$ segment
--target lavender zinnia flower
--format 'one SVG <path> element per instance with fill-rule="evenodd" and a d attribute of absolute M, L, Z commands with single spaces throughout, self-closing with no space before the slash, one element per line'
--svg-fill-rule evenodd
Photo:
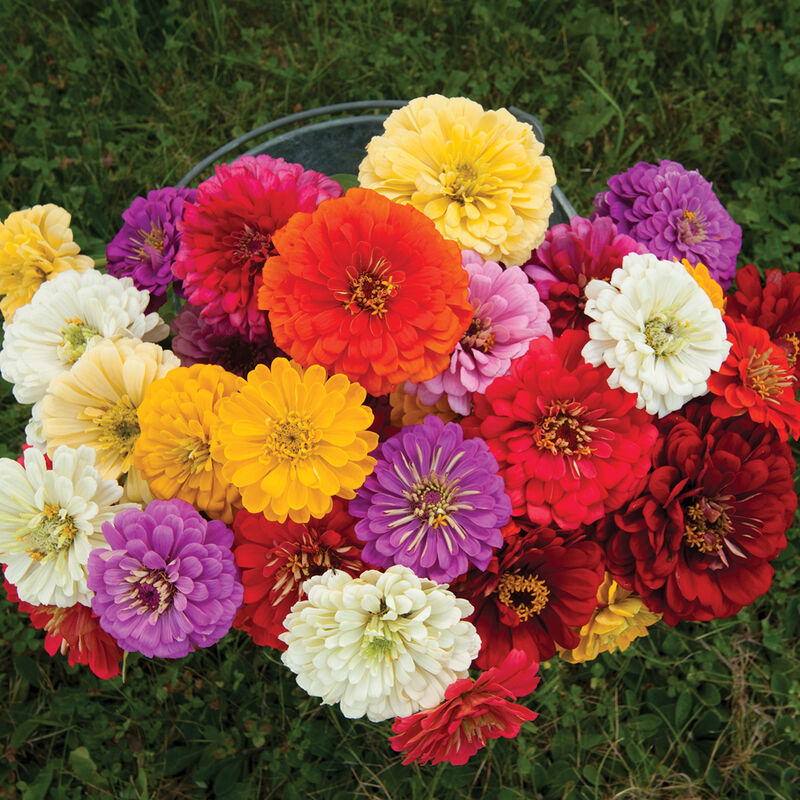
<path fill-rule="evenodd" d="M 381 568 L 396 564 L 410 567 L 418 576 L 446 584 L 467 571 L 471 563 L 481 570 L 488 566 L 493 550 L 504 543 L 500 528 L 510 519 L 511 506 L 495 459 L 482 438 L 464 440 L 462 428 L 456 423 L 445 423 L 438 417 L 428 416 L 423 424 L 406 427 L 379 447 L 377 465 L 349 505 L 350 514 L 361 518 L 354 528 L 358 537 L 366 542 L 362 552 L 362 559 Z"/>
<path fill-rule="evenodd" d="M 462 263 L 469 274 L 469 301 L 474 309 L 474 318 L 454 350 L 447 369 L 435 377 L 418 384 L 407 382 L 404 388 L 407 393 L 416 394 L 422 403 L 433 406 L 445 393 L 450 408 L 460 414 L 469 415 L 472 392 L 483 392 L 496 377 L 507 374 L 512 360 L 526 353 L 531 340 L 540 336 L 553 337 L 548 321 L 550 312 L 540 299 L 538 292 L 521 269 L 515 266 L 504 269 L 494 262 L 484 261 L 475 251 L 462 251 Z"/>
<path fill-rule="evenodd" d="M 660 160 L 658 165 L 639 162 L 622 174 L 613 176 L 608 181 L 609 189 L 598 194 L 594 201 L 597 210 L 593 216 L 609 216 L 617 225 L 619 231 L 646 245 L 649 251 L 660 259 L 679 260 L 685 258 L 694 266 L 700 261 L 707 266 L 712 277 L 726 289 L 731 285 L 736 268 L 736 261 L 741 245 L 742 231 L 725 209 L 713 191 L 712 186 L 698 171 L 688 171 L 679 162 Z"/>
<path fill-rule="evenodd" d="M 185 201 L 193 202 L 198 194 L 195 189 L 184 187 L 168 187 L 149 191 L 146 197 L 136 197 L 128 209 L 122 213 L 124 225 L 107 247 L 107 271 L 117 277 L 131 277 L 137 288 L 148 290 L 155 300 L 163 300 L 168 286 L 175 279 L 171 269 L 182 238 L 176 223 L 181 220 Z"/>
<path fill-rule="evenodd" d="M 179 658 L 196 649 L 213 645 L 228 632 L 243 597 L 243 589 L 231 549 L 233 534 L 224 523 L 215 520 L 208 522 L 186 501 L 175 499 L 167 501 L 153 500 L 144 510 L 132 509 L 118 514 L 112 523 L 106 522 L 101 529 L 111 549 L 90 553 L 88 587 L 93 590 L 92 609 L 99 616 L 101 628 L 114 637 L 123 650 L 142 652 L 147 657 Z"/>
<path fill-rule="evenodd" d="M 186 303 L 170 325 L 175 335 L 171 345 L 173 351 L 179 358 L 183 366 L 190 366 L 197 363 L 216 364 L 237 375 L 244 377 L 259 364 L 269 365 L 277 357 L 288 357 L 274 342 L 270 333 L 250 340 L 224 318 L 213 325 L 201 317 L 201 309 Z"/>

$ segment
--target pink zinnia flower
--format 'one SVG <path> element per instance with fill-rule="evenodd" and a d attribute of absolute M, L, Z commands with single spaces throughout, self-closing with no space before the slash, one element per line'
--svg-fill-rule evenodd
<path fill-rule="evenodd" d="M 473 320 L 454 350 L 448 369 L 428 380 L 418 384 L 407 382 L 404 387 L 406 392 L 417 395 L 422 403 L 432 406 L 445 394 L 452 410 L 460 414 L 470 414 L 472 397 L 473 392 L 483 392 L 496 377 L 507 374 L 512 360 L 526 353 L 531 340 L 540 336 L 552 338 L 548 310 L 540 300 L 538 292 L 519 267 L 502 268 L 496 262 L 484 261 L 475 251 L 462 251 L 462 263 L 469 274 L 469 292 L 468 299 L 474 310 Z"/>
<path fill-rule="evenodd" d="M 253 338 L 265 335 L 269 331 L 266 311 L 258 309 L 256 298 L 263 281 L 262 271 L 267 260 L 277 252 L 271 238 L 296 211 L 312 212 L 324 199 L 342 196 L 341 185 L 322 174 L 266 155 L 241 157 L 234 164 L 217 166 L 216 174 L 199 185 L 196 202 L 185 205 L 182 229 L 182 244 L 173 267 L 174 274 L 181 279 L 189 302 L 202 308 L 202 317 L 212 325 L 226 320 L 244 335 Z"/>

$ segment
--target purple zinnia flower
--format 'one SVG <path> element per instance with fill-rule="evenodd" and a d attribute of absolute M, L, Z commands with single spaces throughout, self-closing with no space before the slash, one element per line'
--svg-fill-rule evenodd
<path fill-rule="evenodd" d="M 237 375 L 244 377 L 259 364 L 269 365 L 277 357 L 289 357 L 275 345 L 270 332 L 251 341 L 225 319 L 213 325 L 201 317 L 201 309 L 186 303 L 170 325 L 175 335 L 170 346 L 184 367 L 199 363 L 216 364 Z"/>
<path fill-rule="evenodd" d="M 354 528 L 358 537 L 366 542 L 362 552 L 362 559 L 376 566 L 387 567 L 397 564 L 409 567 L 419 576 L 441 583 L 447 583 L 466 572 L 471 564 L 481 570 L 486 569 L 494 549 L 503 545 L 501 528 L 510 519 L 511 507 L 496 460 L 480 437 L 464 440 L 462 428 L 456 423 L 445 423 L 438 417 L 428 416 L 423 424 L 407 427 L 378 447 L 377 466 L 349 504 L 350 515 L 361 518 Z"/>
<path fill-rule="evenodd" d="M 445 393 L 450 408 L 460 414 L 469 415 L 472 392 L 483 392 L 496 377 L 507 374 L 511 361 L 527 352 L 530 340 L 542 336 L 553 337 L 548 321 L 550 312 L 540 299 L 538 292 L 521 269 L 515 266 L 504 269 L 493 261 L 484 261 L 475 251 L 462 251 L 462 263 L 469 274 L 469 292 L 468 299 L 474 310 L 473 320 L 454 350 L 447 369 L 435 377 L 418 384 L 407 382 L 404 388 L 407 393 L 417 395 L 422 403 L 433 406 Z"/>
<path fill-rule="evenodd" d="M 661 259 L 687 259 L 693 267 L 700 261 L 707 266 L 712 277 L 726 289 L 730 287 L 736 270 L 736 261 L 741 245 L 742 231 L 717 198 L 710 183 L 697 171 L 688 171 L 679 162 L 660 160 L 658 165 L 639 162 L 622 174 L 613 176 L 608 181 L 609 189 L 598 194 L 594 201 L 597 210 L 593 216 L 609 216 L 617 224 L 619 231 L 646 245 L 649 252 Z"/>
<path fill-rule="evenodd" d="M 121 512 L 110 522 L 103 523 L 102 531 L 111 549 L 92 551 L 88 564 L 88 587 L 93 590 L 92 609 L 99 617 L 101 628 L 114 637 L 123 650 L 142 652 L 147 657 L 179 658 L 196 649 L 213 645 L 228 632 L 243 598 L 243 589 L 231 549 L 234 533 L 221 521 L 207 521 L 186 501 L 174 499 L 167 501 L 154 500 L 144 510 L 132 509 Z"/>
<path fill-rule="evenodd" d="M 163 301 L 168 286 L 175 279 L 171 269 L 181 241 L 181 234 L 176 224 L 182 217 L 185 201 L 194 202 L 198 190 L 185 187 L 167 187 L 149 191 L 146 197 L 136 197 L 128 209 L 122 213 L 124 225 L 107 247 L 107 271 L 117 277 L 131 277 L 136 287 L 149 291 L 155 301 Z"/>

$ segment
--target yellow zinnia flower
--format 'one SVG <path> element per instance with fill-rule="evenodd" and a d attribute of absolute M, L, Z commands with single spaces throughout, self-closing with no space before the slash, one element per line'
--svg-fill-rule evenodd
<path fill-rule="evenodd" d="M 29 302 L 41 284 L 57 274 L 67 270 L 86 271 L 94 266 L 93 260 L 85 255 L 79 255 L 80 248 L 73 240 L 73 234 L 70 228 L 71 216 L 66 210 L 53 204 L 46 204 L 11 213 L 0 225 L 0 295 L 5 295 L 0 304 L 0 309 L 6 322 L 10 322 L 16 310 Z"/>
<path fill-rule="evenodd" d="M 571 663 L 576 663 L 594 660 L 600 652 L 613 652 L 617 649 L 624 651 L 635 638 L 648 635 L 648 627 L 661 619 L 662 615 L 650 611 L 639 596 L 621 587 L 606 573 L 605 579 L 597 591 L 598 606 L 589 622 L 582 626 L 580 633 L 581 640 L 579 646 L 570 651 L 558 649 L 561 657 Z"/>
<path fill-rule="evenodd" d="M 222 477 L 222 464 L 211 455 L 211 444 L 217 422 L 216 409 L 221 399 L 230 395 L 246 383 L 243 379 L 216 365 L 196 364 L 190 367 L 178 367 L 147 387 L 144 400 L 138 408 L 138 417 L 141 433 L 135 445 L 134 463 L 148 483 L 155 497 L 164 500 L 175 498 L 183 499 L 210 516 L 230 524 L 241 501 L 238 489 Z"/>
<path fill-rule="evenodd" d="M 49 455 L 61 444 L 76 448 L 83 444 L 92 447 L 97 453 L 96 467 L 104 479 L 115 479 L 128 472 L 126 496 L 132 500 L 147 500 L 146 487 L 141 486 L 142 480 L 133 464 L 133 450 L 140 431 L 137 410 L 144 398 L 147 386 L 181 364 L 172 352 L 152 343 L 144 343 L 132 337 L 115 340 L 105 340 L 87 349 L 70 370 L 54 377 L 42 402 L 42 428 Z"/>
<path fill-rule="evenodd" d="M 288 517 L 296 522 L 307 522 L 311 517 L 321 518 L 332 509 L 332 496 L 350 499 L 375 467 L 376 460 L 368 455 L 378 444 L 378 435 L 367 430 L 373 419 L 373 412 L 362 404 L 367 392 L 357 383 L 351 383 L 344 375 L 336 374 L 328 379 L 322 366 L 313 365 L 306 369 L 284 358 L 276 358 L 269 367 L 260 364 L 248 374 L 246 383 L 219 403 L 217 413 L 219 422 L 211 456 L 223 463 L 223 476 L 240 490 L 244 507 L 252 513 L 263 512 L 267 519 L 282 522 Z"/>
<path fill-rule="evenodd" d="M 506 266 L 523 264 L 543 240 L 553 208 L 550 192 L 556 181 L 551 159 L 542 155 L 543 145 L 536 138 L 530 125 L 520 122 L 507 110 L 486 111 L 473 100 L 433 95 L 414 99 L 406 106 L 393 112 L 384 123 L 385 134 L 372 138 L 367 147 L 367 155 L 360 165 L 358 178 L 361 186 L 375 190 L 396 202 L 411 204 L 431 219 L 444 236 L 457 242 L 462 249 L 476 250 L 485 260 L 502 261 Z"/>
<path fill-rule="evenodd" d="M 720 284 L 715 281 L 711 276 L 707 266 L 700 261 L 693 267 L 688 260 L 684 258 L 680 262 L 686 270 L 695 280 L 711 300 L 713 306 L 718 309 L 723 315 L 725 312 L 726 299 Z"/>
<path fill-rule="evenodd" d="M 459 417 L 449 406 L 446 395 L 439 399 L 434 406 L 429 406 L 422 403 L 417 396 L 407 393 L 401 384 L 389 396 L 389 401 L 391 408 L 390 421 L 393 426 L 400 428 L 423 423 L 426 417 L 430 415 L 439 416 L 445 423 L 455 420 Z"/>

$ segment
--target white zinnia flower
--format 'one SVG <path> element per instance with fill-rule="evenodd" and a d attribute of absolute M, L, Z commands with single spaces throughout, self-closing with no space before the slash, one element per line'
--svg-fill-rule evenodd
<path fill-rule="evenodd" d="M 102 523 L 113 520 L 116 513 L 135 505 L 118 503 L 123 491 L 116 481 L 102 479 L 95 467 L 95 452 L 89 447 L 72 448 L 60 447 L 53 454 L 52 469 L 47 468 L 44 455 L 32 447 L 24 452 L 24 467 L 12 459 L 0 458 L 0 561 L 6 564 L 5 577 L 16 586 L 20 600 L 37 605 L 53 605 L 66 607 L 79 603 L 89 606 L 92 593 L 87 588 L 87 563 L 90 551 L 108 546 L 101 532 Z"/>
<path fill-rule="evenodd" d="M 457 597 L 444 586 L 417 577 L 408 567 L 396 565 L 383 572 L 371 570 L 354 579 L 343 571 L 330 570 L 305 582 L 303 587 L 309 599 L 296 603 L 283 622 L 287 632 L 278 637 L 289 646 L 282 656 L 283 663 L 297 674 L 297 684 L 312 696 L 321 697 L 324 704 L 339 703 L 343 714 L 350 719 L 365 716 L 375 723 L 396 716 L 406 716 L 441 703 L 448 685 L 467 675 L 467 669 L 480 648 L 480 639 L 473 625 L 463 619 L 474 610 L 468 601 Z"/>
<path fill-rule="evenodd" d="M 52 379 L 71 368 L 87 347 L 105 339 L 128 337 L 154 342 L 164 339 L 170 330 L 157 313 L 144 313 L 149 301 L 149 293 L 136 288 L 130 278 L 121 279 L 92 270 L 81 273 L 71 270 L 63 272 L 41 286 L 28 304 L 18 309 L 12 322 L 5 325 L 3 346 L 0 352 L 0 371 L 5 379 L 14 385 L 13 394 L 20 403 L 35 403 L 42 399 Z"/>
<path fill-rule="evenodd" d="M 590 339 L 581 352 L 585 360 L 595 366 L 604 362 L 613 370 L 608 384 L 638 395 L 637 407 L 662 417 L 678 409 L 691 399 L 707 393 L 707 379 L 712 371 L 717 371 L 726 358 L 730 347 L 721 314 L 695 280 L 679 263 L 659 260 L 653 255 L 632 253 L 625 256 L 621 267 L 613 272 L 610 283 L 596 279 L 587 283 L 585 313 L 595 320 L 588 327 Z"/>

